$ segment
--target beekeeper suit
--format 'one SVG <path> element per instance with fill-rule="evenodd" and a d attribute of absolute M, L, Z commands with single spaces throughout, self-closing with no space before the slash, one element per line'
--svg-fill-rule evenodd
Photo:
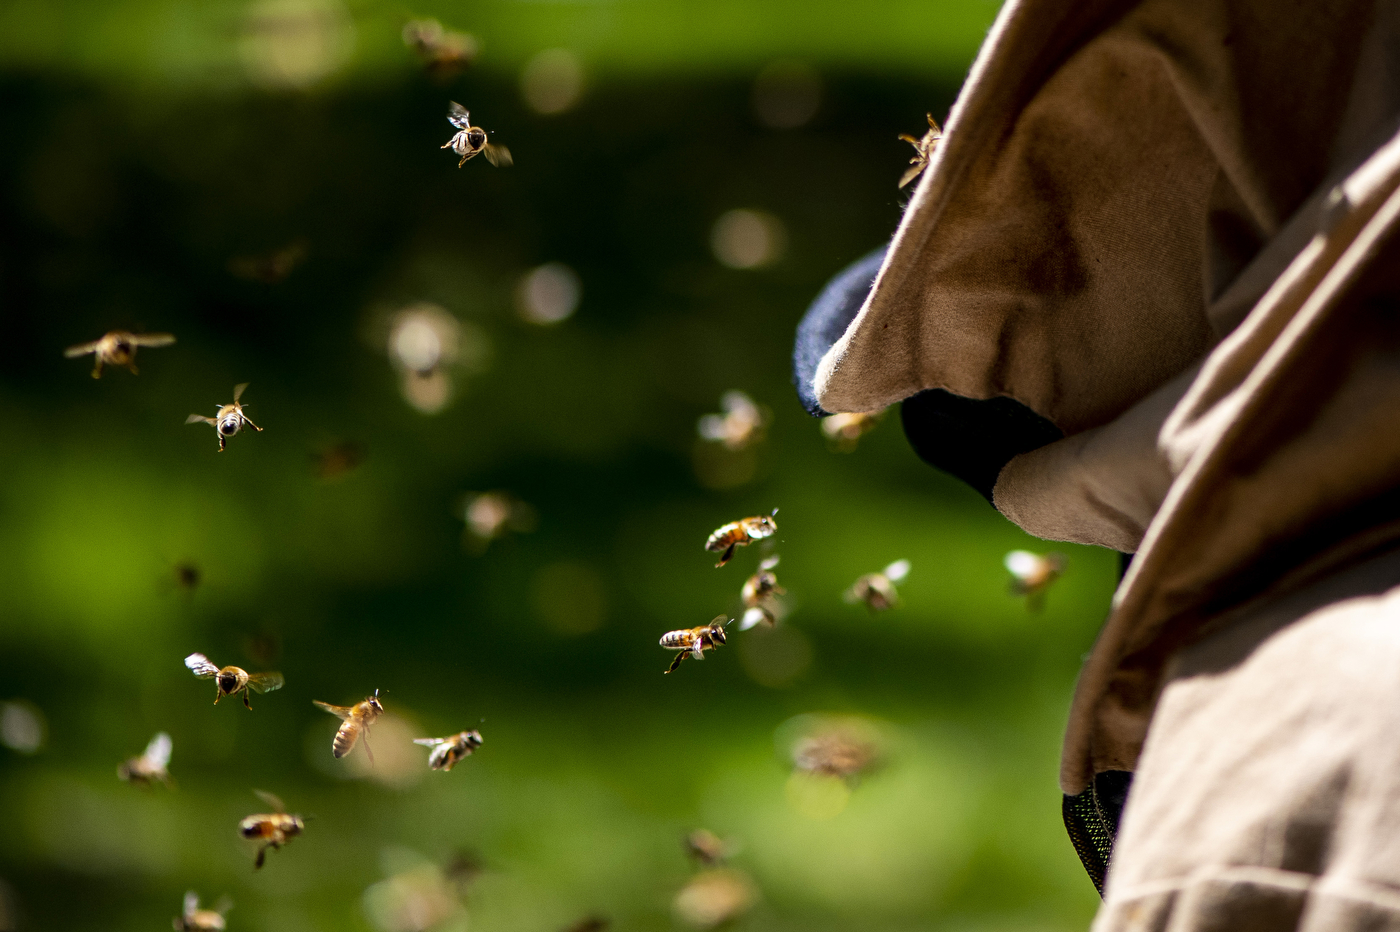
<path fill-rule="evenodd" d="M 1136 553 L 1072 699 L 1060 779 L 1071 836 L 1105 897 L 1095 930 L 1400 929 L 1400 3 L 1371 0 L 1008 0 L 983 47 L 892 243 L 836 279 L 803 320 L 796 353 L 798 391 L 813 413 L 871 411 L 902 400 L 904 426 L 920 456 L 965 478 L 1030 534 Z"/>

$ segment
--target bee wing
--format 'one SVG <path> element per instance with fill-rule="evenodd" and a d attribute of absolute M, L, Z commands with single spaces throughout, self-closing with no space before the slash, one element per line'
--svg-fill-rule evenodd
<path fill-rule="evenodd" d="M 348 720 L 352 712 L 352 708 L 333 705 L 319 701 L 312 701 L 315 706 L 336 716 L 343 721 Z"/>
<path fill-rule="evenodd" d="M 185 665 L 199 678 L 211 678 L 218 673 L 219 668 L 215 665 L 204 655 L 200 653 L 193 653 L 185 658 Z"/>
<path fill-rule="evenodd" d="M 419 739 L 414 739 L 414 744 L 430 747 L 434 747 L 440 744 L 446 743 L 449 739 L 441 738 L 421 738 Z"/>
<path fill-rule="evenodd" d="M 513 165 L 513 159 L 509 149 L 502 145 L 487 142 L 482 150 L 489 163 L 496 167 L 508 167 Z"/>
<path fill-rule="evenodd" d="M 892 563 L 886 567 L 883 573 L 891 582 L 896 583 L 901 582 L 907 575 L 911 567 L 910 561 L 906 559 L 902 559 Z"/>
<path fill-rule="evenodd" d="M 187 417 L 186 424 L 201 423 L 217 424 L 217 419 L 197 414 L 192 414 Z"/>
<path fill-rule="evenodd" d="M 132 341 L 135 345 L 141 346 L 154 347 L 166 346 L 175 343 L 176 339 L 174 335 L 167 333 L 154 333 L 150 334 L 141 334 L 133 336 Z"/>
<path fill-rule="evenodd" d="M 241 396 L 250 383 L 240 383 L 234 387 L 233 394 L 233 403 L 238 405 Z"/>
<path fill-rule="evenodd" d="M 1006 554 L 1004 561 L 1005 568 L 1019 579 L 1024 579 L 1036 573 L 1040 563 L 1040 557 L 1033 553 L 1023 550 L 1016 550 Z"/>
<path fill-rule="evenodd" d="M 451 124 L 461 129 L 466 129 L 470 127 L 469 112 L 459 103 L 452 101 L 449 106 L 448 119 Z"/>
<path fill-rule="evenodd" d="M 897 187 L 902 188 L 906 186 L 915 179 L 925 169 L 925 164 L 916 164 L 904 172 Z"/>
<path fill-rule="evenodd" d="M 703 439 L 714 441 L 720 441 L 725 439 L 728 433 L 727 428 L 727 420 L 725 416 L 720 414 L 706 414 L 697 421 L 697 431 Z"/>
<path fill-rule="evenodd" d="M 282 800 L 276 795 L 269 792 L 254 788 L 253 793 L 266 804 L 273 808 L 274 812 L 279 813 L 286 813 L 286 808 Z"/>
<path fill-rule="evenodd" d="M 762 609 L 757 607 L 753 607 L 746 610 L 739 624 L 739 631 L 746 631 L 752 628 L 764 620 L 765 615 Z"/>
<path fill-rule="evenodd" d="M 719 614 L 713 618 L 709 624 L 711 625 L 720 624 L 726 624 L 731 621 L 731 620 L 727 614 Z"/>
<path fill-rule="evenodd" d="M 92 353 L 97 350 L 99 343 L 95 341 L 93 342 L 71 346 L 65 350 L 64 354 L 66 358 L 72 358 Z"/>
<path fill-rule="evenodd" d="M 198 909 L 199 901 L 199 896 L 194 890 L 186 892 L 183 903 L 183 916 L 187 918 Z"/>
<path fill-rule="evenodd" d="M 164 770 L 170 761 L 173 743 L 168 733 L 160 732 L 153 737 L 144 752 L 143 758 L 152 769 L 159 770 Z"/>
<path fill-rule="evenodd" d="M 222 916 L 232 909 L 233 902 L 231 897 L 225 894 L 213 905 L 213 911 Z"/>
<path fill-rule="evenodd" d="M 258 693 L 265 693 L 282 688 L 285 682 L 283 675 L 278 672 L 252 674 L 248 681 L 249 688 Z"/>
<path fill-rule="evenodd" d="M 760 563 L 759 568 L 761 570 L 770 570 L 779 565 L 780 557 L 777 553 L 766 558 Z"/>
<path fill-rule="evenodd" d="M 846 603 L 851 604 L 859 603 L 862 599 L 858 592 L 859 581 L 843 592 L 843 599 Z"/>

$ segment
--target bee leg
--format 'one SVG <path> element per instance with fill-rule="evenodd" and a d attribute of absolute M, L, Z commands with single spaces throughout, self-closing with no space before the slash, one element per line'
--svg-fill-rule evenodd
<path fill-rule="evenodd" d="M 265 862 L 265 856 L 269 846 L 265 845 L 260 847 L 255 862 L 255 869 L 261 869 Z"/>
<path fill-rule="evenodd" d="M 140 375 L 136 365 L 133 360 L 129 360 L 126 366 L 133 375 Z"/>
<path fill-rule="evenodd" d="M 368 729 L 366 729 L 362 737 L 363 744 L 372 766 L 374 765 L 374 756 L 368 740 Z"/>
<path fill-rule="evenodd" d="M 103 366 L 100 354 L 98 354 L 95 363 L 95 367 L 91 374 L 94 379 L 98 379 L 101 377 L 102 367 Z"/>
<path fill-rule="evenodd" d="M 226 440 L 222 432 L 218 430 L 218 427 L 216 423 L 216 431 L 218 435 L 219 449 L 220 452 L 225 452 Z"/>
<path fill-rule="evenodd" d="M 668 674 L 678 669 L 682 662 L 689 652 L 688 650 L 678 653 L 668 668 L 664 673 Z"/>
<path fill-rule="evenodd" d="M 245 415 L 240 415 L 244 423 L 252 427 L 257 431 L 261 432 L 262 428 L 259 427 L 255 424 Z"/>
<path fill-rule="evenodd" d="M 719 561 L 716 565 L 716 569 L 723 566 L 732 558 L 735 550 L 736 544 L 730 544 L 726 550 L 723 553 Z"/>
<path fill-rule="evenodd" d="M 250 695 L 249 689 L 246 687 L 242 690 L 243 694 L 243 702 L 246 708 L 251 712 Z"/>
<path fill-rule="evenodd" d="M 216 696 L 214 704 L 217 705 L 223 694 L 216 683 Z"/>

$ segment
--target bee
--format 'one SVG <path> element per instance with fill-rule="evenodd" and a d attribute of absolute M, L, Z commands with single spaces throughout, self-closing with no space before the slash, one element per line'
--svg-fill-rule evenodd
<path fill-rule="evenodd" d="M 402 31 L 403 40 L 424 62 L 428 71 L 435 79 L 442 80 L 452 77 L 471 63 L 477 54 L 478 44 L 472 35 L 447 29 L 436 19 L 408 20 Z"/>
<path fill-rule="evenodd" d="M 784 594 L 786 590 L 779 586 L 775 575 L 772 571 L 780 562 L 777 554 L 764 559 L 760 564 L 758 571 L 747 579 L 741 590 L 741 598 L 746 609 L 739 625 L 741 631 L 748 630 L 761 622 L 771 626 L 775 625 L 778 619 L 773 607 L 777 596 Z"/>
<path fill-rule="evenodd" d="M 306 826 L 303 816 L 287 814 L 285 806 L 277 795 L 254 789 L 255 794 L 275 811 L 271 813 L 250 815 L 239 822 L 239 832 L 243 838 L 261 842 L 255 862 L 255 869 L 260 869 L 264 865 L 266 851 L 270 848 L 279 849 L 291 839 L 301 834 Z"/>
<path fill-rule="evenodd" d="M 252 422 L 245 414 L 239 400 L 249 383 L 241 383 L 234 388 L 233 395 L 234 399 L 232 403 L 220 407 L 213 418 L 197 414 L 190 414 L 185 423 L 190 424 L 203 422 L 215 426 L 217 432 L 220 452 L 224 451 L 227 438 L 236 435 L 245 424 L 260 432 L 263 430 Z"/>
<path fill-rule="evenodd" d="M 285 682 L 283 675 L 277 672 L 251 674 L 236 666 L 217 667 L 202 653 L 193 653 L 185 658 L 185 665 L 199 678 L 216 678 L 216 705 L 221 697 L 242 693 L 245 706 L 250 710 L 249 690 L 262 694 L 282 688 Z"/>
<path fill-rule="evenodd" d="M 337 760 L 350 754 L 362 734 L 365 739 L 365 749 L 372 764 L 374 759 L 368 740 L 370 726 L 383 714 L 384 709 L 379 699 L 379 691 L 375 690 L 375 694 L 350 707 L 341 707 L 318 701 L 313 701 L 314 705 L 338 717 L 343 721 L 333 740 L 333 755 Z"/>
<path fill-rule="evenodd" d="M 899 603 L 896 585 L 906 577 L 910 569 L 910 561 L 901 559 L 892 563 L 880 572 L 863 575 L 844 593 L 844 599 L 849 603 L 864 602 L 872 612 L 884 611 Z"/>
<path fill-rule="evenodd" d="M 1067 566 L 1068 560 L 1065 555 L 1053 552 L 1043 555 L 1017 549 L 1005 555 L 1004 564 L 1013 577 L 1010 588 L 1013 595 L 1026 596 L 1029 610 L 1038 611 L 1043 605 L 1045 592 L 1051 584 L 1061 576 Z"/>
<path fill-rule="evenodd" d="M 173 745 L 171 738 L 166 732 L 159 732 L 151 739 L 142 755 L 128 759 L 118 766 L 117 774 L 120 780 L 145 786 L 157 781 L 168 787 L 170 783 L 170 777 L 167 769 Z"/>
<path fill-rule="evenodd" d="M 721 398 L 723 413 L 703 415 L 697 423 L 698 434 L 703 439 L 720 443 L 727 449 L 735 452 L 743 450 L 762 439 L 763 431 L 768 419 L 766 411 L 758 406 L 748 395 L 740 391 L 728 391 Z"/>
<path fill-rule="evenodd" d="M 576 922 L 567 928 L 564 932 L 605 932 L 611 926 L 611 921 L 605 917 L 597 916 L 588 916 Z"/>
<path fill-rule="evenodd" d="M 322 479 L 333 479 L 357 469 L 365 460 L 368 451 L 364 445 L 354 441 L 342 441 L 324 448 L 312 456 L 316 477 Z"/>
<path fill-rule="evenodd" d="M 471 754 L 483 744 L 483 738 L 477 730 L 467 730 L 445 738 L 426 738 L 414 739 L 415 744 L 426 746 L 432 749 L 429 759 L 430 769 L 449 771 L 458 763 Z"/>
<path fill-rule="evenodd" d="M 730 854 L 733 846 L 706 829 L 698 829 L 686 835 L 682 842 L 685 852 L 696 861 L 706 866 L 715 866 L 723 862 Z"/>
<path fill-rule="evenodd" d="M 821 419 L 821 432 L 835 449 L 841 452 L 850 452 L 856 449 L 860 437 L 874 429 L 885 413 L 884 409 L 876 412 L 850 413 L 835 414 Z"/>
<path fill-rule="evenodd" d="M 174 579 L 177 586 L 191 593 L 198 588 L 202 580 L 202 573 L 200 567 L 192 562 L 186 561 L 175 565 L 174 570 Z"/>
<path fill-rule="evenodd" d="M 749 544 L 754 541 L 772 536 L 776 531 L 775 519 L 778 509 L 774 508 L 770 516 L 755 516 L 728 523 L 715 530 L 706 541 L 705 550 L 711 552 L 722 552 L 717 568 L 725 565 L 732 558 L 735 547 Z"/>
<path fill-rule="evenodd" d="M 174 919 L 173 926 L 177 932 L 222 932 L 226 927 L 225 913 L 232 907 L 231 900 L 226 896 L 221 898 L 213 909 L 199 909 L 199 895 L 194 891 L 190 891 L 185 894 L 183 905 L 182 914 Z"/>
<path fill-rule="evenodd" d="M 664 634 L 660 640 L 661 647 L 680 651 L 665 672 L 666 674 L 677 670 L 686 656 L 693 656 L 698 660 L 703 659 L 703 650 L 714 649 L 724 644 L 726 639 L 725 627 L 733 620 L 722 614 L 715 617 L 710 624 L 694 628 L 674 630 Z"/>
<path fill-rule="evenodd" d="M 899 183 L 898 188 L 905 187 L 922 173 L 927 166 L 943 134 L 942 130 L 930 114 L 925 114 L 930 129 L 919 139 L 906 134 L 900 134 L 898 138 L 914 146 L 916 153 L 910 160 L 911 167 L 906 169 Z"/>
<path fill-rule="evenodd" d="M 456 154 L 460 155 L 459 168 L 468 160 L 479 154 L 484 154 L 489 163 L 497 167 L 506 167 L 512 165 L 513 161 L 509 151 L 505 146 L 489 143 L 487 132 L 480 127 L 471 125 L 468 111 L 458 103 L 451 102 L 449 110 L 448 121 L 459 130 L 449 141 L 439 148 L 452 148 Z"/>
<path fill-rule="evenodd" d="M 306 239 L 298 239 L 285 246 L 270 253 L 258 256 L 239 256 L 231 258 L 227 265 L 228 271 L 235 277 L 268 285 L 278 284 L 286 279 L 306 258 L 308 251 Z"/>
<path fill-rule="evenodd" d="M 757 900 L 757 892 L 751 879 L 743 872 L 730 868 L 710 868 L 695 874 L 676 896 L 673 906 L 675 913 L 685 924 L 698 929 L 714 929 L 735 921 L 749 911 Z"/>
<path fill-rule="evenodd" d="M 826 723 L 795 742 L 791 750 L 794 767 L 804 773 L 853 781 L 878 766 L 882 753 L 877 733 L 872 729 L 856 721 Z"/>
<path fill-rule="evenodd" d="M 73 346 L 66 349 L 64 354 L 66 358 L 75 358 L 82 355 L 95 354 L 95 366 L 92 372 L 92 378 L 100 378 L 103 365 L 124 365 L 134 374 L 139 373 L 134 361 L 138 346 L 155 347 L 167 346 L 176 342 L 175 337 L 167 333 L 138 334 L 122 331 L 112 331 L 93 342 Z"/>

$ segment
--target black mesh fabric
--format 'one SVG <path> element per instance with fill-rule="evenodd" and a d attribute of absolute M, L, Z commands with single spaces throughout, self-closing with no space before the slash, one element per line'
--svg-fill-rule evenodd
<path fill-rule="evenodd" d="M 1062 812 L 1066 828 L 1073 846 L 1096 889 L 1102 897 L 1122 812 L 1132 781 L 1132 773 L 1124 771 L 1107 771 L 1096 775 L 1093 783 L 1081 794 L 1063 797 Z"/>

